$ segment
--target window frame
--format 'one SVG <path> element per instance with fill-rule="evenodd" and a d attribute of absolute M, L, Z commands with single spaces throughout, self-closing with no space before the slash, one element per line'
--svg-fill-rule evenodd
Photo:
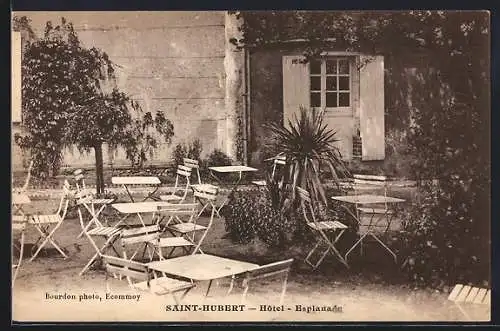
<path fill-rule="evenodd" d="M 320 77 L 321 85 L 321 90 L 312 90 L 311 81 L 309 84 L 309 101 L 312 109 L 319 110 L 323 109 L 327 112 L 335 114 L 351 114 L 354 110 L 354 104 L 353 106 L 354 98 L 353 93 L 355 93 L 353 84 L 354 78 L 354 74 L 356 54 L 326 54 L 314 60 L 320 61 L 321 66 L 320 73 L 311 73 L 311 60 L 308 64 L 309 80 L 310 81 L 312 77 Z M 339 102 L 338 98 L 340 91 L 349 92 L 349 106 L 335 107 L 326 107 L 326 93 L 330 91 L 337 93 L 337 105 Z M 337 71 L 334 75 L 326 72 L 326 66 L 327 60 L 335 59 L 337 62 Z M 326 81 L 328 76 L 333 77 L 337 77 L 337 90 L 326 90 Z M 345 74 L 340 74 L 338 71 L 338 60 L 347 60 L 349 67 L 349 73 Z M 347 77 L 349 78 L 349 90 L 340 90 L 339 81 L 339 77 Z M 320 92 L 320 106 L 313 107 L 311 100 L 311 92 Z"/>

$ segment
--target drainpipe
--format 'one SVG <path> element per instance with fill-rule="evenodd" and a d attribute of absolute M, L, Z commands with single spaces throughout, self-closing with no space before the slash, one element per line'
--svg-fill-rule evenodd
<path fill-rule="evenodd" d="M 251 124 L 250 115 L 250 57 L 248 49 L 244 48 L 244 98 L 245 96 L 243 119 L 243 150 L 244 164 L 247 165 L 249 164 L 248 146 L 250 133 L 250 122 Z"/>

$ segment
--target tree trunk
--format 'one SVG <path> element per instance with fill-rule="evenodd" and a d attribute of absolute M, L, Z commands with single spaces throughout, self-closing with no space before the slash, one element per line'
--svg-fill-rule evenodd
<path fill-rule="evenodd" d="M 96 174 L 96 192 L 98 196 L 101 196 L 104 191 L 104 186 L 103 165 L 103 161 L 102 144 L 99 144 L 94 146 L 95 154 L 96 166 L 95 170 Z"/>

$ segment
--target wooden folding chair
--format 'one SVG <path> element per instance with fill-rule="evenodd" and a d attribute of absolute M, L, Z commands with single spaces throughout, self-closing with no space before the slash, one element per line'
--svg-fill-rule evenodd
<path fill-rule="evenodd" d="M 204 226 L 197 223 L 200 213 L 197 212 L 198 204 L 194 203 L 189 204 L 178 204 L 174 206 L 162 206 L 158 213 L 163 216 L 168 216 L 171 221 L 166 224 L 164 229 L 176 238 L 184 238 L 186 240 L 177 239 L 160 238 L 165 241 L 160 245 L 167 248 L 166 243 L 170 240 L 174 247 L 183 247 L 187 253 L 189 245 L 185 245 L 186 241 L 192 243 L 195 247 L 190 254 L 195 254 L 198 252 L 203 253 L 200 247 L 212 225 L 215 213 L 215 208 L 212 208 L 211 214 L 207 226 Z M 196 236 L 196 232 L 202 232 L 201 238 L 197 239 Z M 214 199 L 215 197 L 207 194 L 204 198 L 208 199 Z M 200 194 L 196 190 L 194 194 Z M 183 220 L 182 218 L 186 218 L 188 220 Z"/>
<path fill-rule="evenodd" d="M 198 184 L 202 184 L 199 168 L 200 168 L 199 161 L 197 160 L 192 159 L 188 158 L 184 158 L 183 160 L 184 166 L 188 167 L 195 171 L 197 175 L 197 178 Z"/>
<path fill-rule="evenodd" d="M 393 209 L 389 207 L 387 203 L 382 204 L 370 204 L 366 205 L 360 204 L 356 204 L 356 215 L 355 219 L 358 220 L 360 238 L 356 242 L 346 253 L 345 258 L 359 245 L 361 254 L 363 254 L 363 242 L 369 237 L 376 241 L 391 254 L 395 262 L 397 262 L 397 255 L 380 239 L 378 235 L 386 235 L 390 229 L 395 214 Z M 363 190 L 383 192 L 383 196 L 387 197 L 388 189 L 388 177 L 381 175 L 371 175 L 353 174 L 353 187 L 355 195 L 361 194 Z"/>
<path fill-rule="evenodd" d="M 98 261 L 100 255 L 106 253 L 110 249 L 114 251 L 117 256 L 120 255 L 114 246 L 114 244 L 119 237 L 123 227 L 121 226 L 122 220 L 118 222 L 113 226 L 107 226 L 97 225 L 91 229 L 88 229 L 88 226 L 84 224 L 83 216 L 80 208 L 83 202 L 78 204 L 78 211 L 80 223 L 83 232 L 93 247 L 96 253 L 92 257 L 79 273 L 80 276 L 94 263 Z M 95 239 L 99 239 L 104 240 L 104 244 L 100 247 L 96 244 Z M 92 196 L 87 196 L 87 199 L 92 199 Z"/>
<path fill-rule="evenodd" d="M 328 253 L 330 252 L 344 265 L 349 268 L 348 264 L 338 251 L 335 245 L 348 227 L 339 221 L 317 221 L 311 199 L 310 194 L 305 190 L 299 187 L 296 187 L 297 192 L 300 199 L 302 212 L 307 225 L 313 232 L 317 238 L 317 242 L 307 255 L 304 261 L 314 269 L 316 269 L 322 262 Z M 323 250 L 319 258 L 315 263 L 310 260 L 314 254 L 323 245 Z M 312 220 L 312 221 L 309 220 L 308 213 Z"/>
<path fill-rule="evenodd" d="M 154 225 L 142 226 L 137 228 L 123 229 L 120 234 L 120 238 L 123 254 L 123 258 L 130 260 L 134 260 L 134 259 L 141 248 L 141 243 L 142 245 L 143 251 L 141 259 L 143 259 L 145 254 L 146 250 L 148 250 L 149 256 L 149 260 L 152 260 L 155 250 L 155 246 L 159 241 L 161 232 L 159 224 Z M 135 246 L 134 250 L 131 256 L 127 258 L 127 250 L 132 247 Z"/>
<path fill-rule="evenodd" d="M 452 301 L 458 308 L 467 320 L 472 320 L 471 315 L 465 310 L 466 306 L 475 304 L 478 305 L 482 305 L 487 306 L 490 310 L 491 300 L 491 291 L 490 289 L 474 287 L 460 284 L 456 284 L 455 286 L 448 296 L 448 300 Z"/>
<path fill-rule="evenodd" d="M 158 277 L 144 264 L 139 262 L 111 256 L 103 255 L 102 259 L 106 272 L 106 289 L 107 293 L 111 292 L 109 283 L 110 275 L 117 276 L 121 279 L 125 277 L 130 287 L 137 290 L 144 291 L 158 295 L 162 295 L 171 294 L 176 304 L 180 304 L 182 300 L 195 285 L 193 282 L 175 279 L 164 276 Z M 179 298 L 175 295 L 179 292 L 183 292 Z"/>
<path fill-rule="evenodd" d="M 83 205 L 93 218 L 89 221 L 86 226 L 86 230 L 88 230 L 90 226 L 94 225 L 99 226 L 103 226 L 102 222 L 99 219 L 99 217 L 106 207 L 113 203 L 117 199 L 113 198 L 96 198 L 93 190 L 87 188 L 85 184 L 85 179 L 84 174 L 82 169 L 76 169 L 73 173 L 73 177 L 77 191 L 76 196 L 77 200 L 77 204 Z M 77 237 L 78 239 L 83 235 L 83 229 Z"/>
<path fill-rule="evenodd" d="M 40 234 L 34 245 L 32 251 L 37 247 L 30 260 L 33 261 L 42 249 L 49 243 L 65 258 L 68 257 L 58 243 L 54 238 L 54 234 L 62 224 L 66 216 L 70 199 L 71 199 L 74 193 L 71 191 L 69 182 L 65 179 L 63 187 L 63 192 L 58 209 L 54 214 L 37 214 L 30 216 L 29 223 L 34 225 L 34 226 Z"/>
<path fill-rule="evenodd" d="M 286 155 L 283 155 L 283 153 L 281 153 L 276 156 L 270 159 L 268 159 L 265 161 L 273 160 L 273 164 L 272 169 L 271 176 L 270 178 L 274 179 L 276 172 L 278 166 L 285 166 L 286 164 Z M 260 187 L 263 187 L 267 185 L 267 181 L 265 180 L 259 180 L 257 181 L 252 181 L 252 184 L 256 185 Z"/>
<path fill-rule="evenodd" d="M 202 184 L 198 185 L 192 185 L 193 193 L 193 201 L 199 203 L 202 207 L 198 214 L 199 217 L 203 213 L 205 209 L 210 208 L 215 211 L 215 212 L 219 218 L 221 217 L 218 210 L 217 206 L 215 204 L 217 197 L 219 193 L 219 187 L 211 184 Z"/>
<path fill-rule="evenodd" d="M 172 193 L 168 195 L 160 195 L 160 199 L 164 201 L 174 202 L 179 203 L 183 202 L 187 196 L 190 185 L 191 168 L 183 165 L 178 165 L 176 173 L 176 177 L 175 184 L 172 190 Z M 182 187 L 181 181 L 185 181 L 185 185 Z M 182 195 L 177 195 L 177 192 L 182 192 Z"/>
<path fill-rule="evenodd" d="M 250 283 L 255 281 L 255 280 L 280 276 L 282 279 L 282 288 L 280 296 L 279 305 L 283 304 L 287 286 L 287 282 L 288 276 L 291 266 L 293 262 L 293 258 L 281 261 L 275 262 L 261 266 L 245 273 L 243 280 L 242 285 L 244 289 L 242 295 L 241 304 L 244 304 L 246 300 L 246 297 L 250 287 Z M 229 294 L 233 287 L 233 280 L 227 293 Z"/>
<path fill-rule="evenodd" d="M 28 221 L 28 217 L 24 215 L 12 215 L 12 236 L 13 240 L 12 247 L 12 255 L 14 255 L 14 250 L 19 251 L 17 263 L 13 260 L 12 267 L 13 274 L 12 277 L 12 281 L 11 285 L 14 289 L 14 284 L 16 279 L 23 259 L 24 249 L 25 232 Z"/>
<path fill-rule="evenodd" d="M 380 206 L 374 205 L 358 206 L 357 212 L 363 215 L 357 215 L 360 216 L 370 216 L 369 226 L 376 226 L 386 228 L 383 232 L 387 232 L 389 230 L 394 212 L 386 203 Z M 384 196 L 387 196 L 388 190 L 388 177 L 381 175 L 369 175 L 353 174 L 353 186 L 355 194 L 359 194 L 362 186 L 368 187 L 372 190 L 383 190 Z M 378 223 L 384 219 L 387 221 L 386 225 L 379 225 Z"/>

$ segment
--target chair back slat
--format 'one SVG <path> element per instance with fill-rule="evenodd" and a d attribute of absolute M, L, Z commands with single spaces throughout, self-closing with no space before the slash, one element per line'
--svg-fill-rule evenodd
<path fill-rule="evenodd" d="M 192 159 L 188 158 L 184 158 L 183 160 L 184 166 L 191 168 L 199 168 L 199 161 L 197 160 Z"/>
<path fill-rule="evenodd" d="M 198 207 L 198 204 L 194 203 L 180 203 L 178 204 L 167 205 L 162 206 L 158 206 L 158 209 L 157 214 L 164 216 L 185 215 L 191 215 L 195 213 Z"/>
<path fill-rule="evenodd" d="M 130 229 L 123 229 L 121 232 L 121 240 L 123 245 L 133 244 L 136 243 L 153 241 L 158 239 L 160 235 L 160 229 L 158 225 L 150 225 L 148 226 Z"/>
<path fill-rule="evenodd" d="M 369 175 L 353 174 L 353 180 L 354 184 L 374 185 L 381 186 L 386 186 L 387 184 L 388 179 L 386 176 L 380 175 Z"/>
<path fill-rule="evenodd" d="M 286 260 L 280 261 L 261 266 L 248 272 L 248 279 L 254 279 L 268 277 L 283 273 L 288 272 L 293 262 L 293 259 Z"/>
<path fill-rule="evenodd" d="M 217 193 L 211 193 L 198 191 L 194 191 L 193 195 L 195 196 L 193 197 L 197 197 L 199 198 L 208 200 L 215 201 L 217 196 Z"/>
<path fill-rule="evenodd" d="M 108 274 L 117 274 L 123 277 L 129 277 L 129 278 L 141 281 L 148 280 L 150 279 L 150 274 L 149 270 L 145 264 L 138 262 L 134 261 L 107 255 L 103 255 L 102 259 L 105 269 Z"/>
<path fill-rule="evenodd" d="M 12 215 L 12 226 L 11 224 L 12 230 L 19 231 L 23 231 L 26 227 L 26 225 L 28 221 L 28 217 L 23 215 Z"/>

